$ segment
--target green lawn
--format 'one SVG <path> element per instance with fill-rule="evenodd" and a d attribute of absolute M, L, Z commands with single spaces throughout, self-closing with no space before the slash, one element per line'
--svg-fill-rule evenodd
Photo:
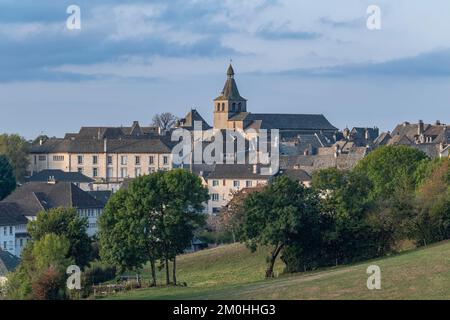
<path fill-rule="evenodd" d="M 241 244 L 230 245 L 186 255 L 179 258 L 179 281 L 187 282 L 188 287 L 153 288 L 138 290 L 110 297 L 112 299 L 450 299 L 450 242 L 445 242 L 422 249 L 414 250 L 390 257 L 349 266 L 344 266 L 303 274 L 285 275 L 272 280 L 264 280 L 266 250 L 261 250 L 253 254 Z M 373 263 L 381 268 L 382 278 L 382 290 L 369 291 L 366 286 L 367 277 L 366 268 Z M 281 275 L 282 263 L 278 261 L 276 269 Z M 159 277 L 162 281 L 162 273 Z"/>

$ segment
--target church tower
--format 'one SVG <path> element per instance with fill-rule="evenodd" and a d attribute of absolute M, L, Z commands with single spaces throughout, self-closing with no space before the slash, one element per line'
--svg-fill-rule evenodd
<path fill-rule="evenodd" d="M 231 63 L 227 71 L 227 79 L 223 89 L 220 96 L 214 99 L 214 129 L 228 129 L 228 120 L 234 116 L 242 112 L 247 112 L 246 104 L 247 100 L 240 96 L 234 77 L 235 74 Z"/>

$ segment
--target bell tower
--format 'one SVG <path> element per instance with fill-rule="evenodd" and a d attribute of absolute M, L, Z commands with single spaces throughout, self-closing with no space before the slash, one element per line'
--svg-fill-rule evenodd
<path fill-rule="evenodd" d="M 230 64 L 227 71 L 227 79 L 225 83 L 224 87 L 220 95 L 214 101 L 214 129 L 228 129 L 228 120 L 234 116 L 242 112 L 247 112 L 246 104 L 247 100 L 240 96 L 234 76 L 235 75 L 234 70 L 231 64 Z"/>

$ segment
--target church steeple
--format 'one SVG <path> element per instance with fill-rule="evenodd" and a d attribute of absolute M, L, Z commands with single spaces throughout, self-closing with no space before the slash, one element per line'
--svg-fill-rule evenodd
<path fill-rule="evenodd" d="M 247 100 L 240 95 L 236 82 L 234 78 L 235 73 L 231 62 L 227 70 L 227 79 L 225 83 L 224 87 L 221 93 L 214 101 L 214 128 L 222 129 L 226 129 L 228 125 L 228 120 L 233 116 L 238 113 L 247 111 L 246 104 Z"/>

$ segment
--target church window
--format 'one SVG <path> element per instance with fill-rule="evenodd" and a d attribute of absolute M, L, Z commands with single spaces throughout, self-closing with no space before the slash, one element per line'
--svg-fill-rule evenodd
<path fill-rule="evenodd" d="M 226 110 L 225 109 L 225 103 L 222 103 L 222 111 Z"/>
<path fill-rule="evenodd" d="M 238 106 L 238 111 L 242 111 L 241 106 L 242 108 L 242 103 L 239 103 Z"/>
<path fill-rule="evenodd" d="M 233 102 L 231 111 L 235 111 L 236 105 L 236 103 L 234 103 Z"/>

